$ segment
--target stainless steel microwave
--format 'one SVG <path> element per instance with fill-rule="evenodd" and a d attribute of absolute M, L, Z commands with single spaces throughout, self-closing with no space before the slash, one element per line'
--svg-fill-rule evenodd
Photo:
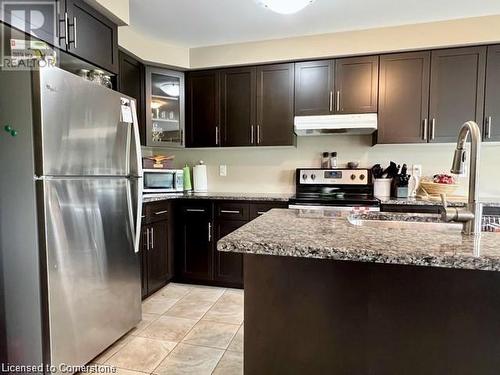
<path fill-rule="evenodd" d="M 143 173 L 144 188 L 143 193 L 162 193 L 183 192 L 183 170 L 171 169 L 144 169 Z"/>

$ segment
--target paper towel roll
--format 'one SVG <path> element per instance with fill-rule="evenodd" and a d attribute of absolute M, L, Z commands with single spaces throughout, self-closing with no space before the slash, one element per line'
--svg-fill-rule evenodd
<path fill-rule="evenodd" d="M 194 166 L 193 171 L 194 192 L 207 192 L 208 190 L 207 168 L 203 161 L 200 161 L 198 165 Z"/>

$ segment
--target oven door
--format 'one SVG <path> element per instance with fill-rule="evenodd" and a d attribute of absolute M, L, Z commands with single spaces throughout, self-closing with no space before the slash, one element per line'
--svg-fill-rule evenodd
<path fill-rule="evenodd" d="M 143 191 L 145 193 L 166 193 L 175 192 L 179 191 L 177 185 L 177 171 L 167 170 L 144 170 L 143 173 L 144 188 Z M 182 192 L 182 186 L 181 189 Z"/>

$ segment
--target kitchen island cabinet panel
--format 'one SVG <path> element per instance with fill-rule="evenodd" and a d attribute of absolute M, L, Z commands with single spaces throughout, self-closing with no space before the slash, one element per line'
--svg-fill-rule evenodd
<path fill-rule="evenodd" d="M 242 288 L 243 286 L 243 255 L 241 254 L 220 252 L 215 249 L 214 251 L 215 257 L 214 255 L 215 262 L 214 267 L 215 273 L 214 277 L 216 281 L 224 283 L 226 286 Z M 247 223 L 247 221 L 235 220 L 220 220 L 216 222 L 216 241 L 231 233 Z"/>

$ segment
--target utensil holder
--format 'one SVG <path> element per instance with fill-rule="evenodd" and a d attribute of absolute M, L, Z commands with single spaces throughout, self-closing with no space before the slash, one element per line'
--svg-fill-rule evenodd
<path fill-rule="evenodd" d="M 381 179 L 374 179 L 374 196 L 378 198 L 386 198 L 391 196 L 391 189 L 392 179 L 388 178 L 383 178 Z"/>

